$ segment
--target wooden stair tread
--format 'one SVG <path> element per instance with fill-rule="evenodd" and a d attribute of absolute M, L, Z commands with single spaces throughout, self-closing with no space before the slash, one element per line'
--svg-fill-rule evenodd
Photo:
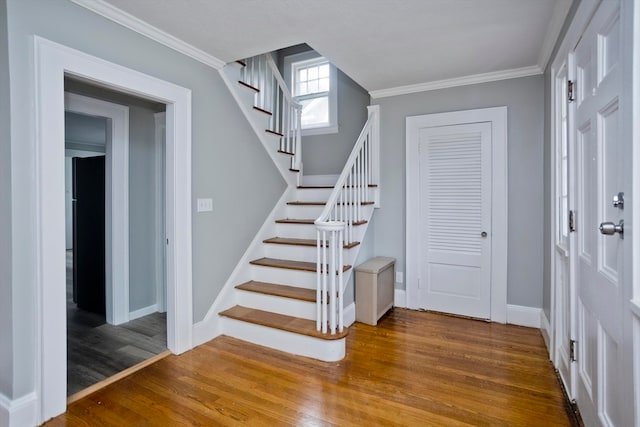
<path fill-rule="evenodd" d="M 272 116 L 272 113 L 269 111 L 257 106 L 253 106 L 253 110 L 254 109 L 260 112 L 261 112 L 270 116 Z"/>
<path fill-rule="evenodd" d="M 303 271 L 313 272 L 317 272 L 317 266 L 316 262 L 310 262 L 290 260 L 277 259 L 273 258 L 265 257 L 251 261 L 250 260 L 250 264 L 260 266 L 279 268 Z M 348 270 L 352 267 L 349 265 L 343 265 L 343 272 Z"/>
<path fill-rule="evenodd" d="M 284 219 L 280 219 L 275 221 L 276 223 L 285 224 L 293 224 L 308 225 L 312 225 L 315 223 L 315 219 L 294 219 L 286 218 Z M 363 225 L 367 223 L 369 221 L 363 220 L 359 220 L 361 221 L 354 221 L 352 224 L 355 226 Z"/>
<path fill-rule="evenodd" d="M 238 83 L 244 87 L 245 87 L 252 90 L 256 92 L 260 92 L 260 89 L 257 88 L 243 81 L 239 80 Z"/>
<path fill-rule="evenodd" d="M 246 67 L 246 62 L 242 60 L 236 60 L 235 62 L 240 65 L 244 67 Z"/>
<path fill-rule="evenodd" d="M 278 153 L 287 155 L 294 156 L 295 154 L 296 153 L 289 152 L 282 150 L 278 150 Z"/>
<path fill-rule="evenodd" d="M 314 239 L 287 238 L 282 237 L 275 237 L 264 240 L 263 243 L 274 244 L 292 245 L 299 246 L 309 246 L 316 247 L 316 240 Z M 360 242 L 353 242 L 342 247 L 345 249 L 349 249 L 354 247 L 360 244 Z M 325 242 L 325 246 L 327 246 L 327 242 Z"/>
<path fill-rule="evenodd" d="M 255 324 L 282 330 L 312 337 L 328 340 L 342 339 L 347 335 L 348 331 L 346 327 L 342 333 L 336 332 L 335 334 L 323 333 L 316 330 L 316 321 L 304 319 L 240 306 L 235 306 L 220 313 L 220 315 L 230 318 Z"/>
<path fill-rule="evenodd" d="M 316 290 L 296 287 L 295 286 L 283 285 L 251 280 L 235 287 L 236 289 L 270 295 L 310 302 L 316 302 Z"/>
<path fill-rule="evenodd" d="M 285 136 L 281 133 L 270 129 L 265 129 L 265 132 L 281 137 Z M 270 112 L 269 114 L 271 114 Z"/>

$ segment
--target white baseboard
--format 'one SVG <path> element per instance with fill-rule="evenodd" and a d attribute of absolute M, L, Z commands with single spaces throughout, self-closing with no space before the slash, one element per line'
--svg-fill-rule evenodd
<path fill-rule="evenodd" d="M 536 328 L 540 328 L 541 317 L 540 312 L 543 311 L 539 308 L 507 304 L 507 323 L 510 324 Z"/>
<path fill-rule="evenodd" d="M 158 307 L 157 304 L 154 304 L 149 306 L 133 311 L 129 313 L 129 321 L 135 320 L 135 319 L 143 317 L 156 312 L 158 311 Z"/>
<path fill-rule="evenodd" d="M 5 427 L 14 427 L 33 426 L 39 424 L 37 417 L 38 411 L 37 398 L 36 393 L 32 392 L 20 398 L 13 400 L 11 400 L 2 394 L 0 394 L 0 426 Z"/>
<path fill-rule="evenodd" d="M 303 175 L 303 185 L 310 186 L 318 186 L 335 185 L 340 175 Z"/>
<path fill-rule="evenodd" d="M 348 327 L 355 323 L 356 313 L 356 308 L 355 303 L 352 303 L 345 307 L 344 306 L 343 317 L 344 321 L 344 325 Z"/>
<path fill-rule="evenodd" d="M 398 289 L 396 288 L 394 292 L 394 307 L 406 308 L 407 307 L 406 300 L 406 290 L 402 289 Z"/>
<path fill-rule="evenodd" d="M 545 310 L 540 310 L 540 328 L 546 347 L 550 354 L 551 350 L 551 339 L 550 341 L 551 333 L 550 335 L 551 330 L 550 323 L 544 311 Z"/>

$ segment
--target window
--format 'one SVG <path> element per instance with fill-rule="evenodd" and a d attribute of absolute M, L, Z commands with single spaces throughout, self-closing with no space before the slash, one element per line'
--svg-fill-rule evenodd
<path fill-rule="evenodd" d="M 302 123 L 303 135 L 334 133 L 338 131 L 337 118 L 337 100 L 336 69 L 326 58 L 317 56 L 314 51 L 285 57 L 285 79 L 291 82 L 292 94 L 298 103 L 302 104 Z"/>

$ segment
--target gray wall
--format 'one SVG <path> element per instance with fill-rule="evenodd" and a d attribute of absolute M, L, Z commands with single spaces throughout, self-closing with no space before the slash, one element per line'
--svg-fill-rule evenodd
<path fill-rule="evenodd" d="M 368 92 L 341 71 L 337 69 L 338 73 L 337 87 L 338 95 L 337 103 L 338 113 L 338 133 L 302 137 L 302 158 L 304 175 L 315 175 L 340 174 L 353 147 L 368 117 L 367 107 L 370 99 Z M 278 51 L 278 64 L 282 74 L 284 75 L 284 57 L 312 49 L 305 45 L 299 45 Z"/>
<path fill-rule="evenodd" d="M 155 154 L 155 124 L 154 111 L 131 104 L 129 112 L 130 121 L 129 174 L 129 222 L 129 245 L 130 255 L 129 272 L 130 282 L 129 286 L 130 306 L 130 312 L 156 304 L 156 299 L 155 267 L 156 261 L 155 217 L 161 213 L 156 212 L 156 197 L 162 197 L 154 191 L 156 187 Z"/>
<path fill-rule="evenodd" d="M 375 255 L 397 258 L 396 271 L 405 271 L 405 120 L 407 116 L 501 106 L 508 106 L 508 245 L 508 303 L 532 307 L 542 307 L 543 221 L 543 178 L 542 174 L 543 152 L 543 75 L 528 77 L 372 100 L 381 108 L 381 207 L 375 214 Z"/>
<path fill-rule="evenodd" d="M 11 156 L 10 135 L 10 116 L 9 93 L 10 85 L 8 59 L 7 15 L 6 0 L 0 0 L 0 202 L 0 244 L 0 344 L 0 393 L 10 398 L 13 396 L 11 372 L 12 373 L 12 310 L 11 267 L 12 258 L 11 251 L 12 238 L 11 227 L 11 177 L 10 160 Z"/>
<path fill-rule="evenodd" d="M 11 156 L 13 230 L 14 236 L 12 289 L 14 293 L 13 339 L 13 355 L 14 396 L 22 396 L 34 389 L 35 377 L 33 362 L 36 353 L 35 330 L 36 315 L 33 302 L 37 300 L 34 270 L 35 226 L 35 189 L 16 182 L 30 182 L 34 172 L 32 137 L 33 122 L 32 61 L 32 35 L 37 35 L 176 84 L 192 90 L 192 196 L 213 198 L 214 212 L 193 213 L 193 312 L 194 322 L 202 319 L 250 242 L 286 187 L 285 183 L 255 135 L 217 72 L 208 67 L 65 0 L 8 0 L 9 36 L 9 52 L 12 93 L 17 95 L 11 97 Z M 4 300 L 0 300 L 0 313 L 12 308 Z"/>

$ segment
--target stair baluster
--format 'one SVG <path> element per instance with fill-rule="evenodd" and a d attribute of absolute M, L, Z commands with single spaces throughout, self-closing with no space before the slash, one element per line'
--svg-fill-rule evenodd
<path fill-rule="evenodd" d="M 333 334 L 344 330 L 343 296 L 346 285 L 343 280 L 343 248 L 354 242 L 353 226 L 363 221 L 362 204 L 372 202 L 378 207 L 379 202 L 377 188 L 379 173 L 379 106 L 370 106 L 368 119 L 320 216 L 314 221 L 317 228 L 317 289 L 318 293 L 317 304 L 317 330 L 324 332 L 328 330 Z M 370 187 L 375 187 L 376 191 L 370 192 Z M 373 201 L 369 196 L 373 192 Z"/>

